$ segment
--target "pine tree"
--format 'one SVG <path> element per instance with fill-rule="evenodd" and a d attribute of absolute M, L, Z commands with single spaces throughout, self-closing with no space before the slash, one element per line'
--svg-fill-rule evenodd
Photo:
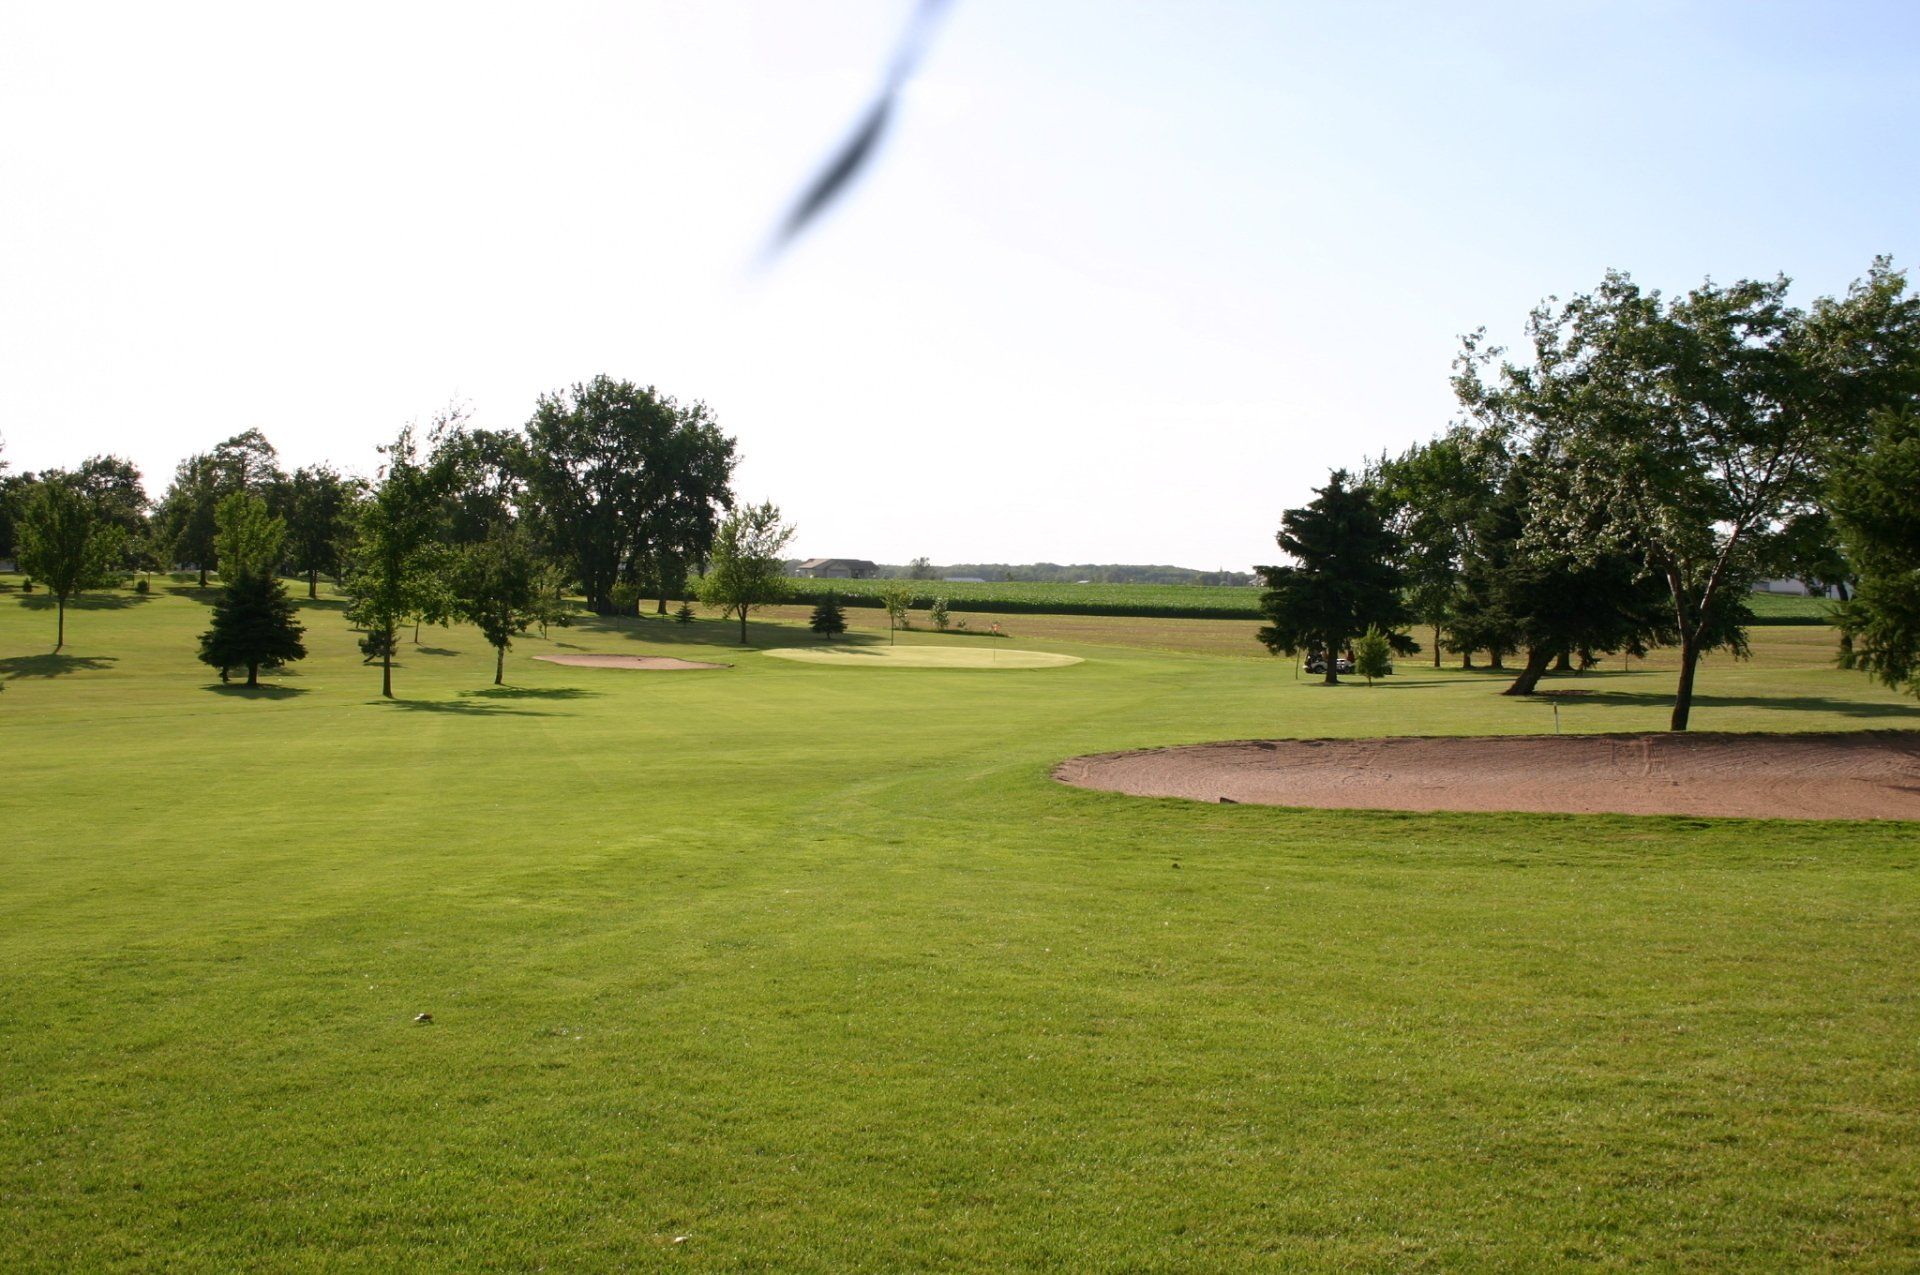
<path fill-rule="evenodd" d="M 847 626 L 843 612 L 834 594 L 830 592 L 813 611 L 809 623 L 810 629 L 815 633 L 828 638 L 844 633 Z"/>
<path fill-rule="evenodd" d="M 212 628 L 201 636 L 199 659 L 221 671 L 223 682 L 229 669 L 244 666 L 247 670 L 247 687 L 257 687 L 260 666 L 284 664 L 304 657 L 303 628 L 297 621 L 295 609 L 282 583 L 263 572 L 244 575 L 228 584 L 213 607 Z"/>
<path fill-rule="evenodd" d="M 1338 684 L 1338 655 L 1349 640 L 1376 625 L 1386 634 L 1393 651 L 1404 655 L 1418 652 L 1419 646 L 1397 630 L 1410 619 L 1402 599 L 1404 574 L 1398 564 L 1403 549 L 1372 487 L 1348 485 L 1347 471 L 1336 470 L 1307 507 L 1285 511 L 1276 542 L 1299 565 L 1258 567 L 1267 587 L 1261 607 L 1272 623 L 1259 631 L 1258 639 L 1272 651 L 1293 654 L 1302 650 L 1323 658 L 1325 684 Z"/>
<path fill-rule="evenodd" d="M 684 625 L 692 622 L 695 618 L 695 610 L 689 601 L 682 601 L 679 607 L 673 614 L 676 622 Z"/>

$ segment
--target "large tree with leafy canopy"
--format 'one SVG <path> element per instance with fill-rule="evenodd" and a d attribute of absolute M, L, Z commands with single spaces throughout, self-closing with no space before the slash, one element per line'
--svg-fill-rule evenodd
<path fill-rule="evenodd" d="M 1347 642 L 1374 627 L 1387 634 L 1393 650 L 1404 655 L 1418 652 L 1419 646 L 1398 630 L 1410 619 L 1403 599 L 1402 541 L 1389 525 L 1386 509 L 1373 487 L 1351 484 L 1347 471 L 1336 469 L 1308 506 L 1285 511 L 1275 540 L 1294 565 L 1256 567 L 1267 587 L 1260 604 L 1270 623 L 1259 631 L 1257 639 L 1275 653 L 1309 652 L 1323 657 L 1325 684 L 1338 683 L 1337 660 Z"/>
<path fill-rule="evenodd" d="M 1864 436 L 1870 413 L 1913 392 L 1914 350 L 1920 342 L 1920 304 L 1907 291 L 1904 276 L 1883 260 L 1843 298 L 1820 300 L 1807 312 L 1787 304 L 1787 280 L 1707 283 L 1671 301 L 1612 271 L 1594 292 L 1536 308 L 1526 326 L 1531 357 L 1517 363 L 1470 336 L 1454 382 L 1461 402 L 1480 419 L 1514 431 L 1569 476 L 1561 501 L 1535 504 L 1530 532 L 1596 553 L 1625 545 L 1666 588 L 1668 619 L 1681 654 L 1670 728 L 1687 728 L 1699 658 L 1717 641 L 1728 639 L 1729 596 L 1744 593 L 1768 560 L 1768 541 L 1786 521 L 1814 506 L 1833 456 Z M 1583 528 L 1595 510 L 1605 511 L 1605 531 L 1583 541 Z"/>
<path fill-rule="evenodd" d="M 1840 607 L 1844 665 L 1869 672 L 1887 685 L 1920 693 L 1920 410 L 1912 408 L 1879 414 L 1865 449 L 1836 470 L 1831 495 L 1832 510 L 1848 560 L 1856 567 L 1858 592 Z"/>
<path fill-rule="evenodd" d="M 1375 488 L 1404 547 L 1408 605 L 1415 618 L 1432 630 L 1434 666 L 1440 665 L 1443 632 L 1452 628 L 1462 615 L 1462 575 L 1475 521 L 1488 506 L 1506 460 L 1498 437 L 1459 425 L 1444 435 L 1374 464 L 1366 481 Z"/>
<path fill-rule="evenodd" d="M 67 479 L 57 478 L 35 484 L 26 495 L 20 517 L 18 558 L 21 571 L 43 584 L 55 599 L 57 614 L 55 653 L 64 647 L 64 614 L 69 601 L 80 592 L 112 584 L 125 533 L 103 516 L 84 492 Z"/>
<path fill-rule="evenodd" d="M 527 428 L 526 474 L 529 491 L 550 541 L 568 557 L 593 611 L 612 613 L 612 587 L 622 574 L 637 575 L 654 566 L 657 558 L 699 556 L 711 542 L 713 510 L 731 506 L 729 485 L 735 457 L 733 440 L 720 433 L 704 404 L 683 405 L 651 388 L 603 376 L 541 398 Z"/>

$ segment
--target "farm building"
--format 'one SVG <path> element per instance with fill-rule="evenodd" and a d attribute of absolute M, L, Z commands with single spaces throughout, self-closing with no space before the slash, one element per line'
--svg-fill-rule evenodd
<path fill-rule="evenodd" d="M 804 561 L 795 569 L 795 575 L 802 578 L 831 579 L 872 579 L 876 573 L 876 564 L 866 560 L 827 558 L 817 558 Z"/>

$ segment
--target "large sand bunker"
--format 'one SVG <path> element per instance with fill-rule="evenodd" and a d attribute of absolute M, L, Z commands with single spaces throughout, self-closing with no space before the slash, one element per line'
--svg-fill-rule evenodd
<path fill-rule="evenodd" d="M 720 669 L 731 666 L 723 664 L 691 661 L 672 657 L 584 653 L 533 656 L 534 659 L 568 666 L 651 670 L 655 671 Z"/>
<path fill-rule="evenodd" d="M 1408 737 L 1379 739 L 1239 741 L 1071 758 L 1055 768 L 1054 778 L 1081 787 L 1134 794 L 1287 806 L 1435 811 L 1503 811 L 1652 814 L 1805 819 L 1920 819 L 1920 732 L 1864 732 L 1847 734 L 1747 735 L 1701 733 L 1621 736 Z"/>
<path fill-rule="evenodd" d="M 765 654 L 771 657 L 807 663 L 829 664 L 846 667 L 1011 670 L 1059 667 L 1083 662 L 1080 657 L 1041 651 L 972 646 L 874 645 L 767 649 Z"/>

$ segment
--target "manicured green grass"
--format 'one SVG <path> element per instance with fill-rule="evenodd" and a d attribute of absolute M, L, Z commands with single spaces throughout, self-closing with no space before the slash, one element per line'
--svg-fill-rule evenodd
<path fill-rule="evenodd" d="M 257 696 L 219 686 L 192 657 L 204 595 L 164 587 L 148 602 L 123 593 L 76 608 L 58 658 L 44 601 L 0 592 L 0 747 L 9 781 L 0 845 L 0 1269 L 483 1269 L 1092 1270 L 1709 1268 L 1913 1270 L 1920 1258 L 1920 831 L 1913 825 L 1308 812 L 1135 799 L 1056 786 L 1047 768 L 1072 753 L 1215 738 L 1548 730 L 1547 706 L 1497 697 L 1498 676 L 1409 668 L 1373 689 L 1294 682 L 1290 662 L 1054 641 L 1017 629 L 1019 645 L 1085 657 L 1066 669 L 885 675 L 728 654 L 730 623 L 590 622 L 517 647 L 502 691 L 472 631 L 430 629 L 404 646 L 395 704 L 381 702 L 334 602 L 305 609 L 313 657 Z M 1916 728 L 1920 707 L 1834 668 L 1817 632 L 1768 630 L 1754 663 L 1709 662 L 1695 719 L 1701 729 Z M 1658 728 L 1669 673 L 1588 674 L 1594 694 L 1561 706 L 1568 730 Z M 727 658 L 735 668 L 694 676 L 548 666 L 528 657 L 559 648 Z M 755 624 L 759 646 L 804 645 L 803 629 Z"/>
<path fill-rule="evenodd" d="M 928 642 L 884 645 L 872 642 L 857 645 L 843 644 L 803 647 L 783 647 L 766 650 L 766 656 L 785 660 L 847 668 L 906 669 L 968 669 L 1000 671 L 1062 667 L 1080 662 L 1079 657 L 1061 653 L 1005 648 L 1004 643 L 994 642 L 979 646 Z"/>

